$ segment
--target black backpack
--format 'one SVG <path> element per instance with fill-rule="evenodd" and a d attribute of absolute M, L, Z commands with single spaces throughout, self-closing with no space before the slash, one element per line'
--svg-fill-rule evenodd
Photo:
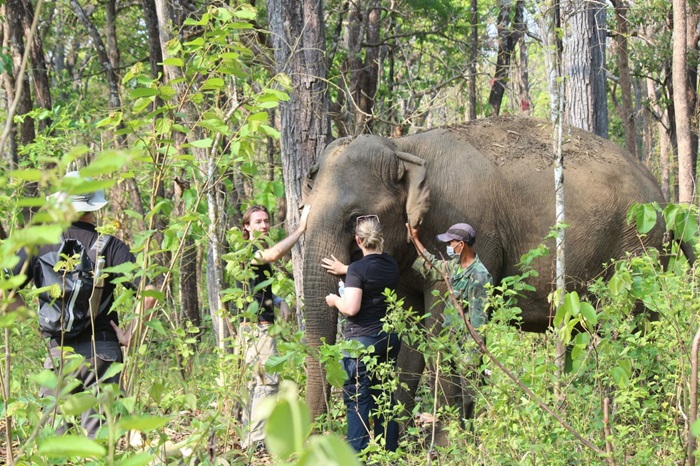
<path fill-rule="evenodd" d="M 82 333 L 91 323 L 91 306 L 93 319 L 103 311 L 101 300 L 104 278 L 101 271 L 104 266 L 104 258 L 100 256 L 111 239 L 111 235 L 100 235 L 90 250 L 86 250 L 78 239 L 61 237 L 61 243 L 58 250 L 45 253 L 37 259 L 43 278 L 42 287 L 47 287 L 39 295 L 39 327 L 43 334 L 58 339 L 71 339 Z M 69 264 L 73 265 L 71 271 L 64 268 Z M 104 307 L 110 302 L 106 301 Z"/>

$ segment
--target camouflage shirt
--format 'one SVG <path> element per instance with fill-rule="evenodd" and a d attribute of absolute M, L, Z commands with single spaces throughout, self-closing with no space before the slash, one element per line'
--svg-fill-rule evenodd
<path fill-rule="evenodd" d="M 487 322 L 487 316 L 485 312 L 486 296 L 485 284 L 492 284 L 492 277 L 477 255 L 474 261 L 465 269 L 461 268 L 459 256 L 447 261 L 440 260 L 425 250 L 425 260 L 420 254 L 413 264 L 413 269 L 419 272 L 424 277 L 433 282 L 439 281 L 443 279 L 440 272 L 444 271 L 449 278 L 456 297 L 462 303 L 464 311 L 476 329 Z M 459 319 L 455 309 L 446 309 L 444 327 L 451 327 L 453 319 Z M 427 261 L 432 265 L 429 269 L 425 267 Z"/>

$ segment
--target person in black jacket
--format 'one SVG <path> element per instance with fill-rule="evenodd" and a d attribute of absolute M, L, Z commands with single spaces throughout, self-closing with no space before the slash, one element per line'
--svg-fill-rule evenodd
<path fill-rule="evenodd" d="M 401 344 L 398 333 L 384 333 L 382 319 L 386 316 L 388 307 L 384 295 L 385 288 L 395 290 L 399 282 L 399 268 L 395 258 L 383 252 L 384 241 L 378 215 L 368 215 L 357 217 L 355 241 L 363 252 L 363 258 L 347 266 L 341 263 L 333 256 L 322 259 L 322 266 L 335 275 L 346 274 L 343 296 L 329 294 L 326 298 L 327 305 L 335 308 L 347 318 L 344 335 L 346 340 L 356 340 L 366 347 L 372 346 L 374 350 L 371 354 L 380 363 L 389 361 L 395 365 Z M 369 372 L 363 359 L 366 354 L 355 357 L 346 354 L 342 362 L 348 377 L 343 387 L 344 400 L 347 408 L 348 430 L 347 439 L 358 453 L 366 448 L 369 442 L 369 418 L 374 417 L 374 434 L 376 439 L 380 434 L 385 439 L 385 449 L 395 451 L 398 446 L 398 424 L 393 419 L 385 423 L 383 416 L 372 413 L 376 408 L 375 399 L 378 394 L 376 375 Z"/>
<path fill-rule="evenodd" d="M 126 331 L 119 326 L 119 315 L 115 312 L 109 312 L 115 298 L 115 285 L 111 280 L 117 276 L 111 274 L 110 279 L 105 282 L 102 290 L 99 308 L 101 310 L 84 330 L 76 336 L 69 338 L 43 333 L 49 348 L 49 354 L 44 363 L 45 368 L 57 370 L 65 357 L 73 352 L 84 357 L 86 362 L 73 374 L 81 384 L 72 393 L 97 390 L 97 384 L 120 383 L 120 373 L 107 378 L 103 377 L 113 363 L 124 362 L 120 346 L 129 346 L 134 322 Z M 66 197 L 80 217 L 62 235 L 64 239 L 68 238 L 77 240 L 87 249 L 92 248 L 98 240 L 95 212 L 107 205 L 104 190 L 98 190 L 90 193 L 69 196 L 62 192 L 56 193 L 52 197 Z M 17 275 L 23 272 L 26 276 L 25 286 L 32 280 L 37 288 L 44 286 L 44 279 L 38 259 L 48 253 L 59 249 L 60 244 L 42 246 L 37 254 L 30 255 L 23 248 L 18 254 L 20 260 L 10 273 Z M 104 258 L 106 268 L 129 262 L 136 262 L 135 257 L 128 246 L 116 237 L 110 237 L 101 254 Z M 81 414 L 81 424 L 90 438 L 95 438 L 103 421 L 102 410 L 98 409 L 90 409 Z M 148 311 L 155 306 L 156 300 L 152 297 L 145 297 L 142 308 Z M 43 397 L 55 396 L 57 391 L 42 387 L 39 394 Z M 126 281 L 123 285 L 136 291 L 139 284 Z M 70 426 L 60 423 L 58 429 L 58 434 L 66 431 Z M 66 177 L 80 178 L 79 172 L 67 172 Z M 18 294 L 15 306 L 24 304 Z M 92 342 L 94 334 L 94 347 Z"/>

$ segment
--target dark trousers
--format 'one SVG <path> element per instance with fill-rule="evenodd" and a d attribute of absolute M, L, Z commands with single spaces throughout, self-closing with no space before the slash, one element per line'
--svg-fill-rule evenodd
<path fill-rule="evenodd" d="M 385 440 L 386 450 L 395 451 L 398 446 L 399 427 L 397 422 L 393 420 L 386 422 L 383 416 L 374 412 L 376 408 L 375 398 L 382 392 L 376 386 L 379 382 L 374 374 L 368 371 L 366 365 L 362 360 L 366 353 L 357 358 L 347 356 L 343 358 L 343 366 L 348 376 L 343 388 L 344 400 L 347 410 L 348 431 L 347 436 L 348 441 L 355 450 L 359 452 L 366 448 L 369 442 L 370 434 L 369 425 L 371 416 L 374 424 L 373 429 L 375 437 L 381 435 Z M 381 333 L 375 336 L 352 337 L 352 340 L 360 341 L 365 347 L 374 346 L 374 351 L 370 354 L 376 358 L 377 363 L 391 362 L 395 365 L 401 344 L 398 334 L 394 333 L 389 334 Z M 391 407 L 396 402 L 392 393 L 391 400 Z"/>
<path fill-rule="evenodd" d="M 75 378 L 79 383 L 77 387 L 72 390 L 71 394 L 87 391 L 97 392 L 97 384 L 119 383 L 120 373 L 107 378 L 103 377 L 112 364 L 116 362 L 123 362 L 122 352 L 119 343 L 115 341 L 95 341 L 96 354 L 93 358 L 92 342 L 84 342 L 72 343 L 73 352 L 83 356 L 85 360 L 70 376 Z M 95 438 L 103 422 L 103 410 L 99 407 L 87 410 L 81 414 L 81 424 L 90 438 Z M 45 359 L 44 367 L 56 371 L 61 367 L 60 359 L 69 355 L 68 351 L 64 346 L 62 354 L 60 345 L 50 349 L 50 355 Z M 56 391 L 61 389 L 61 387 L 52 390 L 41 386 L 40 397 L 56 396 Z M 72 426 L 62 421 L 57 429 L 57 433 L 62 434 Z"/>

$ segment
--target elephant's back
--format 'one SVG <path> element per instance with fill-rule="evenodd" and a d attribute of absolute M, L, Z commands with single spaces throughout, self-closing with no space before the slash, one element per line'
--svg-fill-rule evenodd
<path fill-rule="evenodd" d="M 519 174 L 530 173 L 536 177 L 538 173 L 544 173 L 543 178 L 551 179 L 554 166 L 552 143 L 552 125 L 548 120 L 522 116 L 498 116 L 471 121 L 448 129 L 457 140 L 467 141 L 503 172 Z M 642 163 L 626 150 L 611 141 L 584 130 L 572 127 L 569 133 L 565 134 L 562 148 L 566 172 L 583 172 L 604 183 L 615 183 L 620 189 L 619 182 L 622 178 L 629 188 L 640 191 L 640 196 L 658 201 L 662 200 L 661 192 L 651 173 Z M 574 185 L 579 180 L 573 179 Z"/>

